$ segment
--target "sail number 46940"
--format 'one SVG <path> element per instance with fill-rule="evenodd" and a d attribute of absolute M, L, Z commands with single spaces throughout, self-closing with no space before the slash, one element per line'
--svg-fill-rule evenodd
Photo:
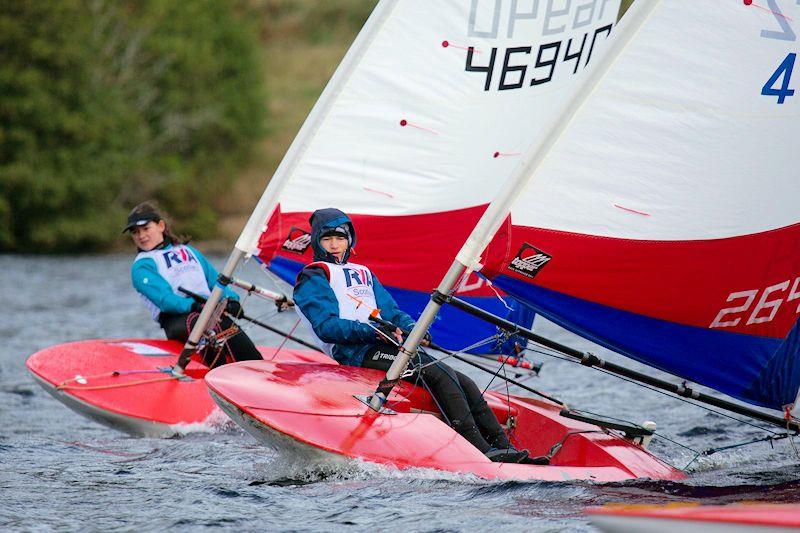
<path fill-rule="evenodd" d="M 747 317 L 746 325 L 758 324 L 773 320 L 784 301 L 789 302 L 800 298 L 800 277 L 794 279 L 793 283 L 789 280 L 762 289 L 755 289 L 736 292 L 730 294 L 726 301 L 739 303 L 740 305 L 721 309 L 709 327 L 713 328 L 734 327 L 738 325 L 743 318 Z M 761 291 L 760 296 L 755 307 L 751 309 L 753 303 Z M 800 306 L 797 307 L 796 313 L 800 313 Z M 791 289 L 786 293 L 791 283 Z"/>

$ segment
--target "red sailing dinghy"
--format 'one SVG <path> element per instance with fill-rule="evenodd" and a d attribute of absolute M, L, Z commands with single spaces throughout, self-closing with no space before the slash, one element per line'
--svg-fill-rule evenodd
<path fill-rule="evenodd" d="M 385 375 L 380 371 L 329 364 L 307 364 L 259 361 L 235 363 L 212 371 L 205 377 L 212 396 L 230 417 L 258 439 L 274 447 L 301 454 L 313 462 L 332 463 L 355 458 L 403 469 L 426 468 L 474 475 L 488 479 L 542 480 L 553 481 L 583 480 L 603 482 L 621 481 L 635 478 L 684 479 L 684 474 L 661 461 L 633 442 L 592 425 L 560 416 L 561 406 L 543 400 L 487 393 L 486 398 L 501 423 L 505 425 L 514 444 L 530 450 L 532 455 L 546 455 L 556 442 L 562 445 L 548 466 L 493 463 L 438 417 L 437 407 L 423 387 L 404 382 L 395 387 L 385 406 L 392 414 L 375 412 L 356 397 L 371 394 Z"/>
<path fill-rule="evenodd" d="M 587 513 L 592 524 L 604 532 L 613 533 L 676 533 L 701 531 L 705 533 L 754 532 L 776 533 L 800 531 L 800 504 L 781 504 L 748 503 L 720 506 L 696 506 L 678 505 L 656 506 L 611 506 L 589 509 Z"/>
<path fill-rule="evenodd" d="M 58 345 L 36 352 L 25 364 L 41 386 L 57 399 L 76 412 L 107 426 L 135 436 L 158 437 L 169 437 L 194 431 L 208 431 L 228 420 L 209 396 L 203 380 L 209 369 L 197 361 L 191 361 L 186 370 L 186 378 L 177 379 L 170 372 L 183 345 L 175 341 L 144 339 L 120 339 L 116 340 L 88 340 Z M 279 356 L 283 360 L 315 362 L 330 361 L 327 356 L 308 350 L 281 349 Z M 265 358 L 272 357 L 276 349 L 261 347 L 261 351 Z"/>
<path fill-rule="evenodd" d="M 800 185 L 791 156 L 798 133 L 797 98 L 786 86 L 795 63 L 795 35 L 782 19 L 741 0 L 636 2 L 611 33 L 618 1 L 556 10 L 534 2 L 537 13 L 521 13 L 501 2 L 405 2 L 384 0 L 377 6 L 288 151 L 233 250 L 224 274 L 229 276 L 242 257 L 255 254 L 287 280 L 309 256 L 302 234 L 309 212 L 334 204 L 350 214 L 359 228 L 365 259 L 405 306 L 403 297 L 440 283 L 403 346 L 411 354 L 441 308 L 480 268 L 506 292 L 570 330 L 644 363 L 751 403 L 780 411 L 792 408 L 800 382 L 797 274 L 800 270 L 798 198 Z M 488 394 L 497 415 L 507 424 L 515 445 L 552 457 L 549 466 L 492 464 L 438 418 L 422 388 L 400 383 L 384 402 L 393 413 L 373 410 L 355 396 L 375 395 L 381 373 L 332 365 L 244 362 L 217 368 L 205 378 L 215 400 L 241 425 L 261 440 L 326 458 L 358 458 L 401 468 L 424 467 L 488 478 L 615 481 L 632 478 L 677 479 L 684 476 L 629 440 L 559 414 L 559 407 L 544 401 Z M 659 387 L 758 418 L 758 411 L 660 381 Z M 769 421 L 797 431 L 797 422 L 763 414 Z M 739 244 L 759 252 L 737 262 Z M 392 383 L 403 371 L 400 363 L 385 376 Z M 654 378 L 640 373 L 640 380 L 653 385 Z"/>

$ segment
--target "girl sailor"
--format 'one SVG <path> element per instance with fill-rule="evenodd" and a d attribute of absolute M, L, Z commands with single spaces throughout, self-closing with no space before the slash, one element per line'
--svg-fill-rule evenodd
<path fill-rule="evenodd" d="M 311 242 L 315 261 L 300 271 L 294 290 L 294 298 L 298 312 L 319 340 L 325 351 L 341 364 L 387 371 L 398 352 L 398 347 L 388 341 L 389 336 L 402 343 L 402 328 L 409 331 L 415 322 L 403 312 L 367 266 L 348 262 L 356 240 L 355 229 L 349 217 L 335 208 L 316 210 L 311 217 Z M 419 373 L 452 427 L 468 441 L 495 462 L 519 462 L 527 459 L 527 451 L 518 451 L 513 446 L 476 385 L 470 378 L 420 351 L 418 359 L 411 364 L 418 370 L 408 380 L 415 381 Z M 378 333 L 369 323 L 369 315 L 378 308 L 381 318 L 397 326 Z"/>
<path fill-rule="evenodd" d="M 136 206 L 131 212 L 123 232 L 129 232 L 139 252 L 132 265 L 131 274 L 133 286 L 139 293 L 150 311 L 153 318 L 164 330 L 168 339 L 185 342 L 203 306 L 178 290 L 182 287 L 207 298 L 218 276 L 217 271 L 197 249 L 182 242 L 168 229 L 165 217 L 151 204 L 146 202 Z M 224 314 L 217 327 L 220 331 L 235 332 L 226 339 L 221 351 L 208 349 L 203 352 L 204 362 L 211 368 L 234 361 L 262 359 L 261 354 L 244 332 L 235 328 L 232 319 Z M 225 288 L 226 313 L 236 318 L 242 317 L 243 311 L 236 294 L 229 288 Z"/>

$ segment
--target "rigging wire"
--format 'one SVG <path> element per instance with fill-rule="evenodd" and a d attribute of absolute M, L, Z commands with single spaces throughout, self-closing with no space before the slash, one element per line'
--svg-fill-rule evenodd
<path fill-rule="evenodd" d="M 748 421 L 739 419 L 733 416 L 706 406 L 692 402 L 684 398 L 676 396 L 636 381 L 613 373 L 604 369 L 596 367 L 591 367 L 596 370 L 603 373 L 665 396 L 672 399 L 686 403 L 740 423 L 751 426 L 762 431 L 768 432 L 774 434 L 778 433 L 771 429 L 763 427 Z M 537 351 L 537 353 L 550 356 L 560 360 L 575 364 L 582 364 L 578 361 L 543 351 Z"/>

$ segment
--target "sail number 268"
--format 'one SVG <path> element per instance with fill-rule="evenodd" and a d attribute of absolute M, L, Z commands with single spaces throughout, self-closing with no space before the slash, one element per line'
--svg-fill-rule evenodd
<path fill-rule="evenodd" d="M 793 283 L 789 280 L 767 287 L 761 293 L 761 289 L 755 289 L 736 292 L 730 294 L 726 301 L 738 304 L 733 307 L 721 309 L 709 327 L 713 328 L 734 327 L 738 325 L 743 318 L 747 317 L 746 325 L 758 324 L 773 320 L 784 301 L 789 302 L 800 298 L 800 276 Z M 800 305 L 795 312 L 800 314 Z M 758 296 L 757 304 L 751 309 Z M 791 286 L 787 296 L 786 291 L 790 288 L 790 282 Z"/>

